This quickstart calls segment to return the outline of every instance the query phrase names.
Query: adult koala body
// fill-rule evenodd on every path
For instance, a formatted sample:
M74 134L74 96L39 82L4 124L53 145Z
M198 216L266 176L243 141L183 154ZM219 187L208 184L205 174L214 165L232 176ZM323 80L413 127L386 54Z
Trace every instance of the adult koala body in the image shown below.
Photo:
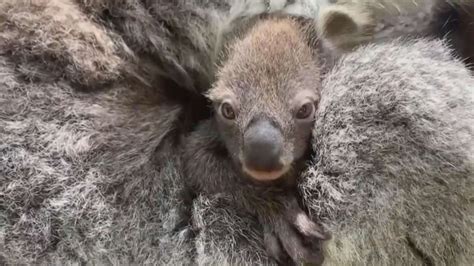
M314 149L317 154L301 187L310 211L335 234L334 239L327 247L327 265L470 265L474 260L474 126L474 80L461 62L454 62L446 45L439 41L426 42L422 40L373 45L363 48L344 59L341 65L337 66L325 81L317 124L323 126L314 130ZM359 66L356 70L343 65Z

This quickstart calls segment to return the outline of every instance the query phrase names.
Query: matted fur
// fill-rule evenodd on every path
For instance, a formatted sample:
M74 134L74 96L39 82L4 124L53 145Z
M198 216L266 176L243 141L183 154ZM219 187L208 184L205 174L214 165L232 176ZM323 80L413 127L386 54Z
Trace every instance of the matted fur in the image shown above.
M149 87L154 81L154 73L167 74L161 70L177 62L191 77L197 60L162 52L191 36L172 39L154 20L180 14L186 23L179 25L179 18L169 27L190 26L183 34L198 34L201 17L214 17L214 10L227 10L225 4L215 7L202 1L201 16L176 7L189 1L162 1L175 9L159 9L169 15L152 15L135 1L0 0L0 264L57 264L142 264L169 265L197 263L202 264L269 263L261 244L261 231L253 217L231 208L225 195L201 196L193 204L192 228L182 224L181 173L175 145L176 121L180 119L181 107L156 94L157 89L178 89L173 87ZM327 94L315 133L315 146L320 153L302 185L308 207L328 228L336 231L335 238L327 247L329 264L350 261L356 264L386 264L413 254L413 246L434 263L472 262L472 204L462 200L472 200L472 149L472 127L466 131L456 129L472 126L472 79L461 64L450 58L447 49L437 42L421 42L380 45L357 51L332 73L326 87ZM358 189L354 180L367 181L367 185L377 185L376 181L384 181L381 187ZM371 223L363 218L370 213L376 213L377 221ZM415 197L402 197L413 190L423 192ZM128 19L109 19L118 13ZM208 47L197 38L198 47ZM165 54L171 63L162 63ZM185 48L192 58L192 48ZM190 229L197 229L195 239ZM364 255L372 250L374 257ZM136 72L144 67L147 73ZM460 145L464 137L467 145ZM431 200L439 206L435 210ZM353 156L361 153L368 157Z

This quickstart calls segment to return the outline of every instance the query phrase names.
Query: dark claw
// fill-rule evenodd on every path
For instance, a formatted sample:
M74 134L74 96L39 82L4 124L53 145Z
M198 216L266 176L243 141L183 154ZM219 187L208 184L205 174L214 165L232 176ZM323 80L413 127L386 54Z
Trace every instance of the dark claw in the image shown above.
M291 259L286 252L282 249L281 244L276 234L267 226L265 227L264 238L264 242L266 249L266 250L270 257L274 258L278 264L279 265L294 265L293 261Z
M309 240L305 240L304 236L298 232L288 223L281 226L281 227L277 233L284 249L293 260L296 264L305 263L322 264L323 257L319 250L314 250L311 245L304 244L308 242L312 243L313 241Z
M279 219L275 219L272 224L265 226L265 245L270 256L277 260L280 264L287 265L292 265L304 263L308 263L314 265L322 265L324 258L322 252L321 245L322 241L329 239L329 235L324 232L321 227L314 223L299 206L289 203L278 218Z

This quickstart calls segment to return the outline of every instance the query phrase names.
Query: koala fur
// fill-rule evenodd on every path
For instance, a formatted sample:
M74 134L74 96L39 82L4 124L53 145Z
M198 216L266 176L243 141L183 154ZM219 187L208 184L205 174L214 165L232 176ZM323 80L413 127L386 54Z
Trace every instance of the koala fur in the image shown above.
M204 17L212 18L220 10L231 10L224 2L192 1L203 8L189 7L190 1L162 1L164 8L158 10L167 16L154 14L142 5L147 1L60 0L0 1L0 265L100 265L121 264L190 265L271 263L263 250L263 234L253 216L232 206L224 195L200 195L192 204L192 227L182 223L180 206L186 206L180 196L183 187L181 158L175 156L192 100L169 98L169 92L203 90L190 72L202 78L207 70L198 59L207 57L192 52L208 46L197 32L205 31ZM408 264L420 265L425 257L435 264L471 265L472 260L472 176L472 117L472 78L461 64L449 56L450 50L436 41L421 40L415 43L398 42L385 45L378 44L355 52L332 72L325 106L333 106L320 113L324 140L315 142L322 155L315 158L301 186L309 209L316 220L322 220L327 229L341 232L327 247L327 263L349 262L355 265L388 265L401 259L416 258ZM187 25L185 31L200 38L176 37L168 32L180 25ZM345 181L361 177L383 186L376 189ZM354 210L362 210L367 202L372 203L361 214L380 213L380 221L367 221ZM408 192L421 192L416 198L406 197ZM355 101L362 109L348 108ZM417 138L405 139L404 125L410 136ZM415 186L405 186L400 180L411 182ZM165 23L159 16L176 22ZM265 6L260 2L259 12L263 12ZM401 209L390 209L392 202ZM379 158L373 166L371 158Z
M320 111L316 124L325 125L314 128L314 148L316 155L301 186L309 211L335 234L333 241L326 248L328 265L470 265L474 259L474 206L472 200L474 189L474 111L471 107L474 102L473 78L461 62L454 60L446 46L440 41L424 41L420 40L371 45L360 49L354 54L346 57L325 80ZM356 72L347 65L358 66Z

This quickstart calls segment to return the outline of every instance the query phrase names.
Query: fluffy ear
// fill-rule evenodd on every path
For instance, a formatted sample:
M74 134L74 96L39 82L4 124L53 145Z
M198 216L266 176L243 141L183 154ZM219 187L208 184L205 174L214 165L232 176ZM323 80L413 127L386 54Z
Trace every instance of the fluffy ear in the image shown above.
M374 15L370 10L361 5L349 4L337 4L326 7L322 10L316 22L320 38L325 44L334 49L345 51L350 50L359 45L370 41L373 37L374 30L376 23L376 19Z

